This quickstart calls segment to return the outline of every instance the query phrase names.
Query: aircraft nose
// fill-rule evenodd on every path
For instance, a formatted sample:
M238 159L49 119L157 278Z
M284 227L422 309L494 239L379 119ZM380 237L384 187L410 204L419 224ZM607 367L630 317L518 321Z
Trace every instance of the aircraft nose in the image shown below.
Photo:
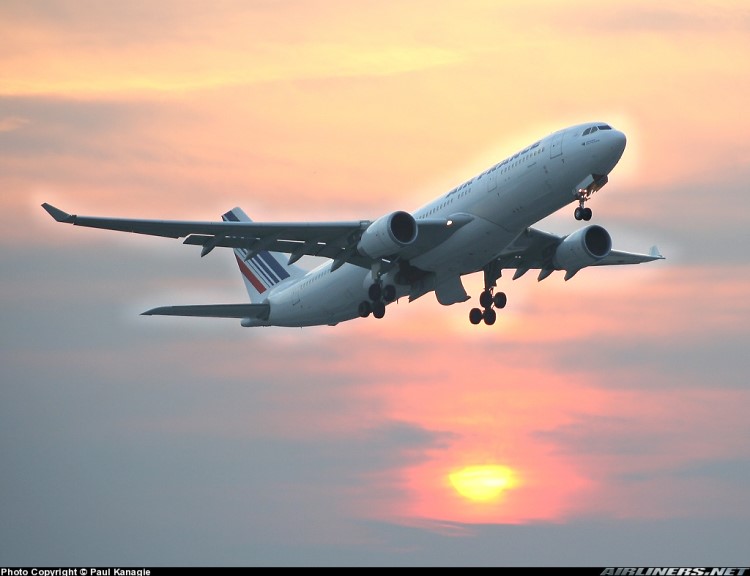
M626 145L626 137L624 133L618 130L612 129L598 131L596 135L599 139L590 145L584 144L591 156L590 157L593 164L592 168L599 174L608 174L617 164L623 155Z
M607 161L611 165L610 169L615 166L622 156L626 146L626 137L623 132L613 129L607 133L606 137L602 138L602 143L604 146L602 159Z
M618 157L621 156L624 151L626 145L627 139L624 133L620 131L616 130L612 130L611 138L613 151L617 153Z

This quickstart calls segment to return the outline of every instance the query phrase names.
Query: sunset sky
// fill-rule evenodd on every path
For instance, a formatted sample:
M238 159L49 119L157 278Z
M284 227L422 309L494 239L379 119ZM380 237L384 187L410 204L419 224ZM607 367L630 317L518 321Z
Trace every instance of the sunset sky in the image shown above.
M4 224L0 245L0 519L0 565L255 565L259 564L518 565L747 565L750 483L750 6L746 1L557 1L503 2L179 1L0 1L0 203ZM608 184L589 204L618 249L644 252L657 243L667 260L635 267L584 270L568 283L558 273L538 284L535 274L499 281L510 302L493 327L469 325L468 312L482 287L480 274L464 279L473 301L444 308L431 296L390 306L385 317L311 329L242 329L235 320L140 317L140 312L159 305L239 302L247 297L231 252L217 250L201 260L199 249L171 240L60 226L39 207L43 201L83 215L210 220L237 205L257 220L371 219L394 210L412 210L543 136L569 124L602 120L627 133L628 145ZM537 225L561 235L578 229L570 207Z

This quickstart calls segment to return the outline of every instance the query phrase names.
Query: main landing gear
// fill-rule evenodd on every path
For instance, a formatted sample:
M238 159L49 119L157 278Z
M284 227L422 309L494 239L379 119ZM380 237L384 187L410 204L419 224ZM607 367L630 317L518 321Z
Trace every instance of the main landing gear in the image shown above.
M496 322L497 314L495 309L503 309L507 303L507 297L504 292L500 292L493 294L493 288L488 288L481 293L479 299L481 308L472 308L469 314L470 322L475 325L479 324L483 320L486 325L492 325Z
M486 325L492 325L496 322L497 316L496 309L503 309L507 303L507 295L503 292L494 293L494 289L496 285L496 281L501 275L501 271L495 261L484 268L484 281L485 287L484 291L480 294L479 301L481 308L472 308L469 314L470 321L473 325L477 325L483 320Z
M395 301L396 297L396 287L390 284L384 285L379 281L369 286L368 293L369 300L361 301L358 307L359 316L365 318L372 314L375 318L379 319L383 318L385 314L386 304Z

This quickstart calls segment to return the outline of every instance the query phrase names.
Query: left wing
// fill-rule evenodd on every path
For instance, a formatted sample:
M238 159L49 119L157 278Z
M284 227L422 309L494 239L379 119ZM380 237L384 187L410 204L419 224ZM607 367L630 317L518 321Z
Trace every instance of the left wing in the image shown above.
M308 254L336 258L347 248L353 238L358 236L369 225L368 221L333 222L325 223L264 223L223 221L219 222L128 219L93 217L72 215L46 203L41 205L56 221L81 226L173 238L187 237L183 243L204 246L203 256L216 247L246 248L260 250L269 250L301 255Z
M540 280L555 270L562 269L555 266L554 261L558 248L568 236L562 237L557 235L532 228L528 228L513 241L500 255L497 259L497 266L502 269L517 269L514 279L519 277L529 270L534 269L541 269ZM644 263L665 258L654 245L649 254L634 253L615 250L610 250L607 255L585 266L619 265Z
M42 206L56 221L81 226L173 238L185 237L184 244L203 246L202 257L217 247L244 248L253 253L264 250L290 254L289 263L293 263L305 255L326 257L334 260L334 269L347 262L368 268L377 260L362 254L356 249L363 233L373 222L369 220L307 223L272 223L223 221L219 222L156 220L109 218L71 215L45 202ZM460 214L447 219L427 219L418 221L419 234L413 244L406 247L402 257L413 257L429 250L446 239L471 220L468 215Z

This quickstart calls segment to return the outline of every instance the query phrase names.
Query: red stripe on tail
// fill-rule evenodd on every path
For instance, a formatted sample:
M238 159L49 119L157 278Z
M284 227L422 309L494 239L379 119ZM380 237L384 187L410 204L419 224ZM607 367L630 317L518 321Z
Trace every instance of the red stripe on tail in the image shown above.
M267 288L261 283L248 266L239 256L235 255L238 264L241 272L243 275L252 285L258 292L262 294Z

